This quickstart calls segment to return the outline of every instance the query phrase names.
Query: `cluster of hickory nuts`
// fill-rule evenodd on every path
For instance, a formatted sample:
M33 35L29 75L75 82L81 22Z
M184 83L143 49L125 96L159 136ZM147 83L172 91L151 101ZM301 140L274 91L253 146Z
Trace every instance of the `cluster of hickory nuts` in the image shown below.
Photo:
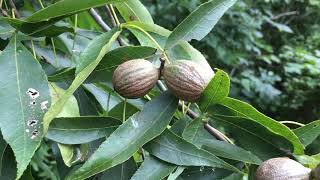
M203 91L209 82L213 75L214 74L207 74L201 66L191 61L183 60L179 60L169 64L165 64L163 68L159 69L155 67L151 62L143 59L134 59L126 62L118 66L114 72L113 77L113 85L115 90L122 96L126 98L140 98L147 94L155 85L157 81L162 76L166 84L171 92L180 99L185 101L194 102L199 99ZM270 159L262 163L257 170L255 177L255 180L308 180L313 178L320 180L320 166L313 171L311 169L307 168L295 161L285 157L277 158Z
M125 98L138 98L142 97L148 93L155 85L162 75L166 84L171 92L180 99L186 101L190 102L194 102L198 100L206 86L209 82L210 78L207 76L213 76L204 73L201 66L191 61L185 60L177 60L172 63L164 65L163 69L156 68L152 63L146 60L142 59L136 59L125 62L117 67L113 75L113 84L115 91Z

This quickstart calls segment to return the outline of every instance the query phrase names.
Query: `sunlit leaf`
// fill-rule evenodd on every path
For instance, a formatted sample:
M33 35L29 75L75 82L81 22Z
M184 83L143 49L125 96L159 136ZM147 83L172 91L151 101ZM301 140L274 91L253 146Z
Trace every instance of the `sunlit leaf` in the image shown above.
M213 104L217 103L227 97L229 93L230 87L230 80L228 76L228 74L221 70L218 70L203 92L199 102L200 109L204 112L206 112L208 107Z
M168 38L165 48L166 50L172 47L176 44L181 40L189 41L193 39L200 40L207 35L216 24L223 15L237 0L212 0L202 4L194 11L183 21L175 28Z

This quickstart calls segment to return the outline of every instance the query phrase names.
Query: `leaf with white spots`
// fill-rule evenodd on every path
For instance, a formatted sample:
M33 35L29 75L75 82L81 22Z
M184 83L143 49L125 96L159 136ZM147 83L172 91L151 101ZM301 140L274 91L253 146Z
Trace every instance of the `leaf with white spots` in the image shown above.
M43 117L46 110L41 110L41 103L47 101L48 101L47 108L51 102L47 78L41 66L35 58L32 55L14 36L0 56L0 95L1 99L0 104L0 123L1 131L5 140L11 147L15 155L17 163L17 179L20 178L24 171L27 167L33 155L40 143L43 136Z

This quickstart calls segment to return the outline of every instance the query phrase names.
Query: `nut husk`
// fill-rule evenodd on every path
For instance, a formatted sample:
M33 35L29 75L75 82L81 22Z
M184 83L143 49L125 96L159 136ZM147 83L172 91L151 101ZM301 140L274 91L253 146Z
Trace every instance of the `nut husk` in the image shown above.
M142 97L145 95L153 88L159 77L159 70L150 62L146 60L142 59L134 59L136 60L131 60L123 63L117 67L113 74L113 84L115 91L119 93L122 96L126 98L133 99Z
M198 64L194 62L187 60L178 60L164 66L163 72L163 76L166 84L171 92L180 99L185 101L192 102L197 101L200 97L203 91L213 76L214 74L210 73L206 74L203 68Z
M305 167L299 163L291 159L285 157L281 157L279 158L273 158L266 161L262 163L256 171L255 180L309 180L311 172L311 169Z

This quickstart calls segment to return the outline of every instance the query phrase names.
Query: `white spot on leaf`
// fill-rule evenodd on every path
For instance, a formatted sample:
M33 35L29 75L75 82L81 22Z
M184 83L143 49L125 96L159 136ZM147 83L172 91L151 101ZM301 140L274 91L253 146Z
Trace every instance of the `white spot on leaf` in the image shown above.
M132 124L134 128L138 128L139 125L138 124L136 120L132 120Z
M39 131L38 130L34 130L32 133L31 139L35 139L39 134Z
M200 168L200 172L202 172L204 170L204 166L201 166Z
M35 99L39 97L40 95L38 91L32 88L29 88L27 92L26 92L30 97L31 99Z
M31 105L36 105L36 102L35 101L31 101L30 104Z
M28 126L31 127L35 126L36 125L38 121L36 120L29 120L27 123Z
M47 107L48 101L44 101L42 102L41 103L41 110L44 110L42 111L47 110Z

